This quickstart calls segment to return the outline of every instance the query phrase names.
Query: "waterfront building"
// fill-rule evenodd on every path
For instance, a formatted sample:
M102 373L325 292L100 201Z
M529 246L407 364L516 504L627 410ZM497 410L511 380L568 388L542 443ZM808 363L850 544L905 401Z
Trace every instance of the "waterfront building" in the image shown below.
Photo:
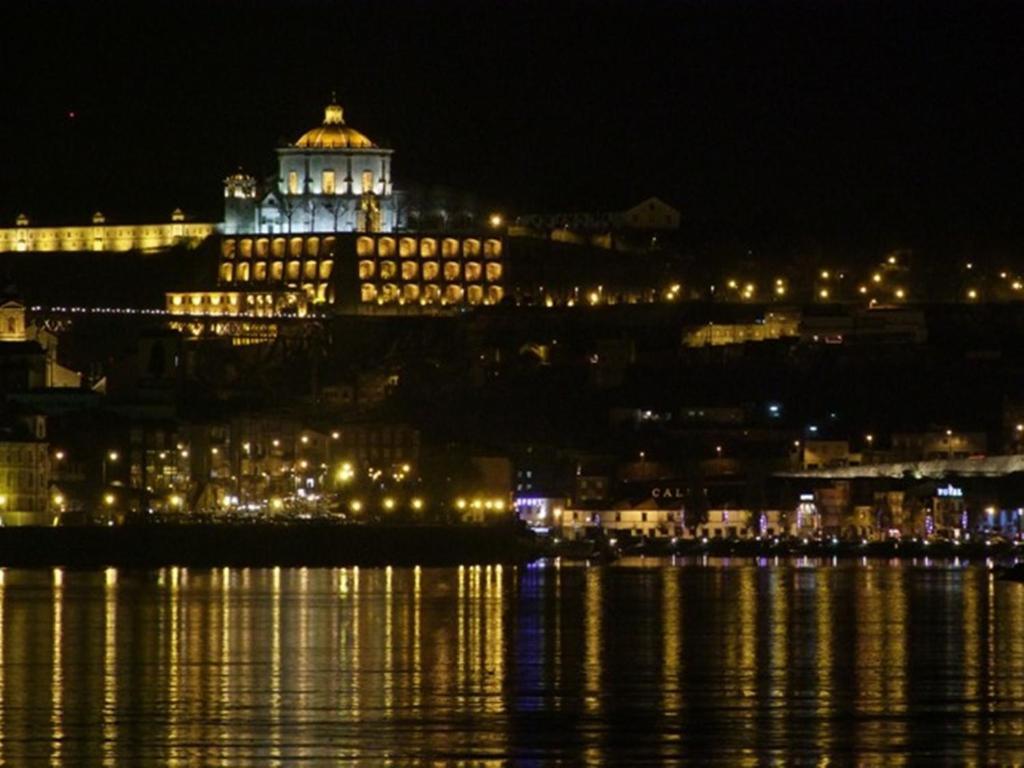
M23 417L3 419L0 423L0 522L4 525L44 525L49 523L50 500L49 495L49 458L45 418L36 414Z

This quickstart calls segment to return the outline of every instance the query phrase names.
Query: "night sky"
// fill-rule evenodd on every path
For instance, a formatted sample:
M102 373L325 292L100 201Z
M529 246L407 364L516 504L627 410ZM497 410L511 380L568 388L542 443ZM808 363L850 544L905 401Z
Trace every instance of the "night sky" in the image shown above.
M819 2L806 4L738 2L612 3L275 3L32 3L30 9L3 8L3 42L0 48L3 153L0 218L7 226L22 209L38 222L78 222L101 208L111 221L166 217L176 205L199 217L219 217L221 178L240 165L261 176L274 170L273 146L319 123L324 103L336 88L349 124L396 150L396 181L451 186L515 211L617 209L653 193L681 208L688 223L755 239L814 237L830 242L872 242L887 238L1002 242L1024 250L1024 136L1018 114L1024 93L1024 8L1020 4Z

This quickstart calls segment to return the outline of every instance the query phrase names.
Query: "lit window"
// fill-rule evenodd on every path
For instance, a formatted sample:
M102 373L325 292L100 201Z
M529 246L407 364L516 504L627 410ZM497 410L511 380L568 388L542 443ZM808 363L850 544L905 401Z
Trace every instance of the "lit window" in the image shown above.
M447 262L444 266L444 278L448 281L458 280L460 276L460 266L458 262Z
M431 238L425 238L420 241L420 253L423 258L432 258L436 256L437 242Z
M402 263L402 280L416 280L418 269L418 263L414 261L406 261Z
M392 261L382 261L380 265L380 277L383 279L392 279L396 273L396 264Z
M336 193L335 180L335 170L324 170L322 174L322 194L328 195L332 195Z
M333 260L323 260L319 266L319 278L322 280L326 280L331 276L333 265Z
M463 256L476 258L480 255L480 241L475 239L466 239L463 244Z
M501 254L501 241L493 239L490 239L484 242L484 256L489 259L494 258L499 258Z
M373 277L375 272L375 263L371 260L364 260L359 262L358 269L360 279L368 279Z
M372 284L366 283L361 286L361 302L372 302L376 300L377 296L377 288Z
M288 192L293 195L299 194L299 189L298 174L295 170L288 173Z
M281 282L283 278L283 262L279 261L276 261L271 264L270 278L272 282Z
M444 297L447 302L454 303L461 302L463 297L463 290L460 286L454 285L448 285L445 290Z
M486 266L486 279L490 282L495 282L501 279L502 273L502 268L501 264L495 263L488 263Z
M287 265L286 280L291 282L298 281L300 276L300 261L289 261Z
M483 302L483 290L481 286L477 285L470 285L467 291L468 302L475 305Z
M459 256L459 242L452 238L446 238L442 243L442 256L446 258L453 258Z
M378 243L378 255L384 257L389 257L394 256L395 250L395 242L393 238L387 237L381 237Z
M418 300L420 292L418 284L408 284L403 287L403 299L410 302Z
M415 255L416 249L416 241L412 238L401 238L399 242L399 255L403 258L407 258Z
M479 262L468 262L465 266L465 279L468 281L479 281L481 274L481 266Z
M362 174L362 185L361 192L363 193L372 192L374 187L373 172L365 169Z
M435 261L424 262L422 274L424 280L433 280L437 279L439 268L439 264Z
M367 237L359 237L356 246L357 256L372 256L374 251L374 242L373 238Z

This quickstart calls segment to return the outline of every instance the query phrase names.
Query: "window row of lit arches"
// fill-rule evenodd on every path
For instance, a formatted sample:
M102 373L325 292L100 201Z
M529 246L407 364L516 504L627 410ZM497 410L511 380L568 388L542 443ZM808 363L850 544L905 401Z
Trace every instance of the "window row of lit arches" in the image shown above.
M484 264L477 262L444 262L442 266L438 261L428 261L424 262L410 261L397 262L388 260L377 262L370 260L361 260L358 265L358 273L361 280L377 278L384 280L396 279L399 275L403 281L422 279L426 281L438 280L443 274L443 279L447 281L465 280L474 282L484 279L488 282L497 282L501 280L503 269L501 263L491 262Z
M443 258L478 258L493 259L500 258L502 254L502 242L497 239L487 239L482 241L476 238L459 239L455 238L444 238L440 239L428 237L421 238L407 237L396 238L387 236L376 238L366 236L357 238L356 247L357 255L362 258L376 256L388 259L397 255L402 258L410 258L418 256L422 258L435 258L439 255Z
M223 238L221 245L222 258L227 260L242 259L283 259L287 258L298 259L305 257L316 258L334 258L337 238L333 236L322 237L314 236L276 237L272 238L264 237Z
M392 304L418 303L423 305L438 304L459 304L466 303L471 305L496 304L503 299L503 288L495 285L485 286L474 284L464 287L460 285L452 285L442 286L434 284L423 285L412 283L400 286L391 282L380 285L371 283L362 283L360 291L361 303Z
M247 262L234 263L225 261L220 264L218 277L221 283L244 282L296 282L300 280L317 280L326 281L331 277L334 261L329 259L320 261L310 260L303 262L296 260L286 262L278 261L268 262L260 261L251 263Z

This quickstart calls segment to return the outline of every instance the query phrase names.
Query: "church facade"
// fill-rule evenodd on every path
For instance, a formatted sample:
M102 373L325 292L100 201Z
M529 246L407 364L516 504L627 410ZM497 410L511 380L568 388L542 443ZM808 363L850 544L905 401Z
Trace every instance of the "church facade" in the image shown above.
M278 148L278 174L263 190L253 177L240 172L228 177L224 182L225 212L223 231L226 235L273 234L301 234L315 232L393 232L398 226L398 208L391 178L392 150L380 147L363 134L345 123L342 107L333 101L326 107L322 124L306 132L295 142Z

